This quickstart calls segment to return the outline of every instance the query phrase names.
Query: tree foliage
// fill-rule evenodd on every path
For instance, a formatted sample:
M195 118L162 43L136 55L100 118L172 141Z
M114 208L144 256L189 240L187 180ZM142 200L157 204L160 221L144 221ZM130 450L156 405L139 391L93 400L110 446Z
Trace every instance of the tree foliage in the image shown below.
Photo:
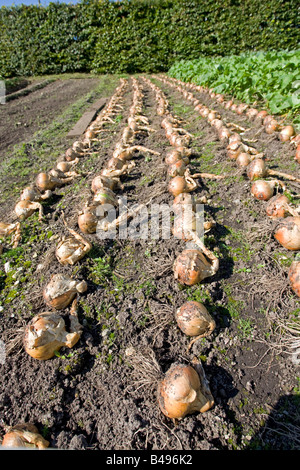
M176 61L184 59L194 59L200 56L224 56L232 53L237 54L247 51L293 49L298 46L300 33L298 22L299 13L297 0L213 0L128 0L112 2L108 0L84 0L77 4L51 3L47 6L20 6L0 8L0 75L4 77L71 72L92 71L99 73L122 72L156 72L168 70Z

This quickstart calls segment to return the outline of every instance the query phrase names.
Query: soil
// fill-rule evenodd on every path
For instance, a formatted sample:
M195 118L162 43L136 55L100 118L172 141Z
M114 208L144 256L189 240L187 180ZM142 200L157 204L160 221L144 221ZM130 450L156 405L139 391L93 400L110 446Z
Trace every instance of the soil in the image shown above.
M170 111L183 119L183 127L194 136L191 145L195 153L190 161L191 172L200 171L225 174L223 181L200 179L194 196L206 196L205 218L215 220L216 225L205 237L206 245L220 257L220 267L217 273L193 287L183 286L174 279L173 263L187 243L174 237L154 239L141 237L102 239L96 235L85 236L93 245L92 249L76 266L60 266L54 252L59 237L68 233L62 221L62 208L68 225L78 231L77 214L89 199L91 181L108 162L125 126L132 100L132 81L128 76L128 85L124 94L122 116L114 123L107 123L104 141L94 144L96 156L81 158L78 167L82 172L81 181L56 190L50 202L44 203L45 222L39 223L36 214L24 223L20 248L12 251L6 239L0 267L1 306L0 337L5 345L5 360L1 362L0 407L1 438L7 428L21 422L34 423L53 449L99 450L247 450L266 449L286 450L299 449L299 365L292 355L284 332L278 327L299 315L299 301L288 282L288 268L295 254L281 247L272 235L277 222L268 219L265 211L266 203L252 198L248 177L227 157L225 144L219 141L210 124L195 111L193 106L178 90L155 77L150 78L167 96ZM22 340L25 326L34 315L47 310L41 293L51 275L58 272L67 273L88 282L88 291L78 297L78 315L83 328L81 338L72 349L62 348L56 356L46 361L33 360L24 350ZM137 153L131 173L122 179L124 188L117 193L127 197L128 205L148 202L171 205L173 200L167 189L168 181L164 156L170 147L161 124L162 117L157 115L155 96L148 84L139 78L144 94L144 114L155 131L136 135L136 143L159 152L160 156ZM214 400L212 408L203 413L194 413L176 422L163 415L157 403L157 383L173 363L191 364L194 358L201 362ZM84 92L90 85L84 82L70 81L48 85L43 101L33 94L11 103L11 122L17 122L26 105L33 112L25 117L30 126L16 127L10 136L1 126L2 149L16 139L20 142L35 129L34 122L54 117L59 105L55 100L57 87L64 87L65 99ZM205 93L193 93L202 102L219 111L223 119L248 129L244 135L256 149L265 152L271 167L299 175L292 146L265 133L261 126L225 109ZM197 341L187 350L190 339L177 327L173 312L187 300L201 300L215 320L216 327L210 336ZM299 184L285 182L292 195L299 193ZM9 260L13 271L5 273L5 265ZM126 355L130 346L137 355ZM62 312L67 323L68 308Z

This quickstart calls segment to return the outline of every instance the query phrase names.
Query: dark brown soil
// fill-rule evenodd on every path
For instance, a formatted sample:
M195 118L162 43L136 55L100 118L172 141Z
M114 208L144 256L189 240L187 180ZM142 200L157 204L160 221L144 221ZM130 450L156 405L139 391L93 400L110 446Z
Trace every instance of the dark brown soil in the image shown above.
M216 220L216 226L206 236L206 245L220 254L220 268L216 275L193 287L182 286L175 280L172 267L176 257L186 246L181 239L124 238L100 239L95 235L86 236L93 244L92 251L74 267L61 267L53 254L59 236L67 233L61 218L62 208L69 226L77 230L77 215L90 196L90 182L110 157L125 125L132 99L132 84L129 78L120 121L107 125L108 132L102 144L94 144L98 155L80 161L79 169L91 171L77 183L60 189L50 202L44 205L47 222L40 224L34 215L24 226L23 247L16 255L6 243L0 264L1 309L0 318L0 338L5 343L7 354L1 366L0 405L1 437L7 427L22 422L33 422L49 442L51 448L87 450L241 450L262 449L286 450L299 449L299 366L292 358L289 346L283 344L276 325L298 315L299 301L292 291L287 278L288 268L295 255L279 246L273 236L274 222L265 217L265 203L251 197L249 179L226 157L226 150L210 126L176 90L157 79L151 78L165 92L170 104L170 110L184 119L183 126L194 136L192 144L195 153L190 163L191 170L226 174L222 182L202 180L194 195L206 195L205 216ZM88 292L80 296L78 311L83 330L80 341L70 350L64 347L58 356L44 362L28 357L22 346L22 331L33 315L46 310L41 291L52 273L65 272L88 281ZM215 402L210 410L201 414L194 413L175 423L162 414L157 403L155 380L149 381L148 358L155 359L162 375L175 362L189 364L194 357L201 361ZM164 158L169 145L156 110L155 95L141 79L144 89L144 112L155 132L137 135L138 143L161 153L160 157L137 154L134 170L123 180L124 188L119 194L127 197L128 205L148 202L153 196L153 203L171 205L173 200L167 189L168 180ZM224 119L248 128L247 138L257 140L251 145L266 152L270 164L286 172L298 173L293 160L294 148L264 133L260 127L219 106L205 94L194 94L220 113ZM189 338L182 333L174 320L175 309L188 299L202 301L216 321L216 328L210 336L198 341L188 350ZM34 101L35 95L25 98L35 111L39 122L57 111L58 102L52 106L50 93L62 85L66 94L83 93L86 85L76 80L48 85L45 100ZM21 141L34 130L34 119L30 118L32 128L20 127L16 138ZM126 349L132 346L140 359L136 368ZM4 273L4 266L10 260L14 276ZM287 182L292 195L300 191L296 184ZM9 145L12 139L8 134L1 145ZM12 122L21 118L11 112Z
M3 154L12 146L20 142L24 142L27 138L32 136L40 127L50 123L59 113L78 98L89 92L100 81L97 79L71 79L69 80L57 80L50 84L46 87L35 91L26 96L16 100L10 101L0 107L0 153Z

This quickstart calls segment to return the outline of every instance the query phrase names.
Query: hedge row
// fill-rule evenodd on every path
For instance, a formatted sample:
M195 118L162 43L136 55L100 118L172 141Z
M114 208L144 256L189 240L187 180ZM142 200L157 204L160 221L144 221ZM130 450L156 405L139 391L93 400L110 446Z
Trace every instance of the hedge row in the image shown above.
M25 76L69 72L123 73L166 71L178 60L209 56L238 54L244 51L294 49L298 47L300 37L298 0L205 0L128 0L112 2L108 0L84 0L78 4L50 3L47 7L35 6L19 6L8 8L4 7L0 8L0 76L7 77L21 75Z

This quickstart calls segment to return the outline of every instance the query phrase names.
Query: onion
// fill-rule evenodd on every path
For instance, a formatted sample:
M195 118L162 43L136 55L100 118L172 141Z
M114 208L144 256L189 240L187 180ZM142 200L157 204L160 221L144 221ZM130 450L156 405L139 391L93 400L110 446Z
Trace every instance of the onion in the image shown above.
M265 132L269 134L271 134L278 130L279 126L279 124L275 119L271 119L270 122L269 120L265 126Z
M118 206L118 201L117 197L113 191L108 188L104 188L103 190L100 190L96 192L93 198L93 205L99 205L108 204L113 206L116 207Z
M180 176L184 176L187 167L184 161L182 160L178 160L178 161L170 165L169 166L167 172L170 177Z
M73 314L69 315L70 323L70 332L66 332L66 325L64 319L57 313L49 312L45 312L34 316L25 329L24 340L24 347L26 352L32 357L39 360L47 360L53 357L56 351L59 351L63 347L72 348L77 343L81 336L82 328L78 321L77 315Z
M257 116L258 112L258 110L254 108L249 108L246 112L246 116L251 120L255 118Z
M192 336L205 337L212 333L216 325L214 320L207 310L205 306L199 302L193 301L187 301L178 309L175 314L175 318L179 327L185 335Z
M73 279L69 276L64 274L53 274L50 281L46 286L43 291L43 296L44 300L47 305L56 309L57 310L63 309L69 305L74 299L78 293L84 293L87 289L87 285L86 281L77 281Z
M178 280L179 283L187 285L194 285L201 282L202 280L215 274L217 268L210 262L206 258L202 252L196 249L186 249L177 257L175 261L173 266L175 279Z
M218 137L220 141L222 141L226 140L230 137L231 133L231 131L227 128L224 126L219 129L218 130Z
M255 118L257 120L262 120L262 121L264 120L267 115L268 117L268 112L264 110L263 110L259 112L258 112Z
M267 215L271 218L282 218L286 217L290 215L289 208L289 200L286 195L281 194L280 194L273 196L269 201L268 206L267 204L266 211Z
M166 373L164 378L160 382L158 388L158 400L159 406L163 414L170 418L179 420L190 414L197 412L206 412L213 406L214 401L208 386L203 370L198 372L192 366L183 364L173 364Z
M196 204L194 198L190 193L186 193L184 192L175 197L172 208L173 208L174 213L177 215L181 214L182 212L186 210L186 208L191 208L192 211L195 211L196 207Z
M189 162L189 157L185 156L182 156L181 152L177 149L173 149L172 151L168 152L165 159L165 163L168 165L171 165L175 163L180 160L184 160L182 161L186 164L190 163Z
M227 109L230 109L234 103L233 100L230 100L226 102L224 106L226 110Z
M95 193L99 191L107 188L111 190L113 190L118 182L115 179L107 177L103 175L98 175L92 180L91 187L92 192Z
M276 228L274 232L274 238L286 249L295 251L300 249L300 216L288 216L279 223Z
M37 210L39 211L39 219L41 222L43 214L43 209L40 203L38 202L34 202L27 200L21 200L16 204L15 208L15 212L18 218L23 221L29 217Z
M40 435L36 426L30 423L22 423L9 428L3 438L2 443L2 447L9 448L30 448L45 449L49 446L49 442Z
M69 232L73 235L70 237L63 237L58 244L56 248L55 254L57 259L63 266L68 264L73 265L84 257L92 248L92 244L86 240L79 234L73 230L68 227Z
M250 155L249 154L245 152L242 152L237 156L236 160L236 164L241 168L246 168L252 160Z
M65 153L65 159L66 161L71 162L79 158L81 154L75 150L75 149L71 147L72 148L67 149Z
M292 288L298 297L300 297L300 261L296 260L294 260L291 265L288 273L288 277Z
M251 192L253 196L257 199L262 200L268 200L273 196L274 192L275 184L273 181L257 180L252 184L251 188Z
M97 226L98 222L98 218L96 213L97 207L95 206L88 206L90 207L86 207L83 211L79 213L78 220L78 225L80 229L83 233L89 234L96 233Z
M69 172L70 170L77 161L75 160L73 161L61 161L57 163L56 168L64 173Z
M241 136L236 132L232 134L231 134L228 140L229 144L229 145L233 143L240 143L241 145L242 141Z
M295 160L299 163L300 163L300 143L297 147L295 156Z
M214 119L211 122L211 126L217 129L218 131L223 125L223 121L220 119L216 119L218 118Z
M242 151L242 147L240 143L241 142L239 142L234 141L229 144L228 145L226 149L227 151L227 155L230 159L235 160L236 160L238 156Z
M282 142L286 142L288 141L295 135L295 131L293 126L292 125L288 125L281 129L281 130L279 133L279 137Z
M252 181L258 178L263 178L268 175L268 171L265 163L263 159L257 158L256 158L248 165L247 170L247 174L248 178Z
M50 198L52 194L52 191L48 190L43 194L39 191L39 189L34 185L33 185L26 187L22 192L20 198L22 200L26 200L34 202L36 201L39 202L46 199Z
M58 186L58 181L47 173L42 172L37 175L36 180L36 185L38 189L42 192L44 192L48 190L52 191L54 189Z
M187 180L184 176L174 176L169 183L168 188L169 192L175 197L184 192L190 192L195 189L198 185L194 182L188 181Z

